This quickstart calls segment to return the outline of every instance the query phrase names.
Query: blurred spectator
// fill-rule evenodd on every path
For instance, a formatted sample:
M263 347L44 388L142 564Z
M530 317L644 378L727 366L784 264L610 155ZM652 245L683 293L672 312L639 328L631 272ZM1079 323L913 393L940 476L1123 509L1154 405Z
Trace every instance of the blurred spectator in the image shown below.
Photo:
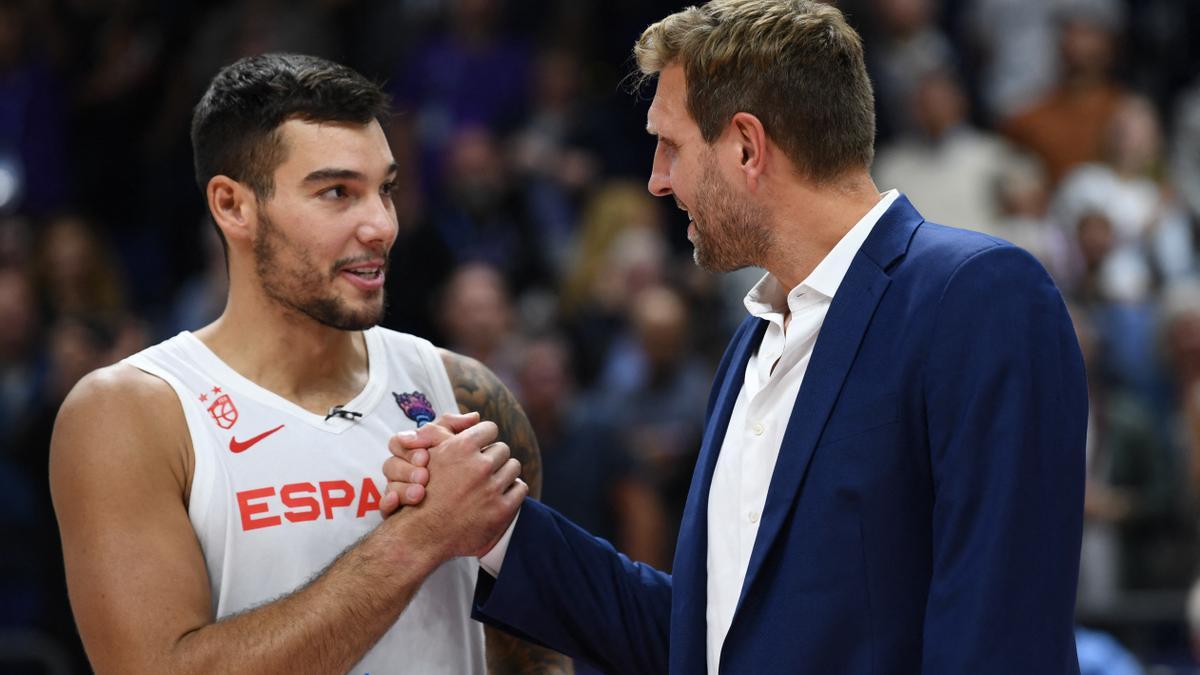
M447 349L478 360L492 370L510 389L515 388L520 345L510 294L503 279L495 269L485 264L473 263L464 265L456 269L443 292L440 308L440 320Z
M76 215L63 215L50 220L41 232L34 253L34 274L45 309L51 317L76 314L94 314L109 315L117 313L124 308L124 291L120 271L108 251L106 245L89 222Z
M1001 139L974 127L969 122L966 95L952 74L944 68L935 68L918 77L907 106L911 113L914 129L879 150L874 167L875 181L881 190L898 188L921 208L922 215L933 222L950 223L994 234L998 211L993 188L1011 151Z
M25 265L29 261L32 248L32 235L28 221L23 218L13 216L7 217L0 216L0 268L12 265Z
M599 188L585 207L581 226L567 275L560 283L562 314L576 351L580 375L584 384L590 384L603 368L613 339L624 330L628 303L641 290L662 281L665 276L667 245L661 233L658 206L641 185L614 181Z
M127 186L150 178L143 164L146 147L146 133L156 112L166 74L162 69L167 42L167 25L157 7L147 0L65 3L62 25L67 47L63 59L73 86L71 165L74 169L79 193L77 204L107 230L119 234L118 249L149 227L142 217L141 190ZM114 177L123 177L122 189L114 189Z
M1106 267L1116 246L1116 238L1111 221L1102 212L1088 211L1080 215L1074 225L1075 243L1078 260L1079 276L1064 290L1069 290L1076 299L1089 304L1101 303L1114 298L1136 299L1145 296L1149 282L1145 275L1145 268L1140 263L1124 269L1133 273L1120 276L1123 270L1117 267L1107 272Z
M1052 185L1056 184L1076 165L1099 158L1104 134L1125 92L1113 79L1112 72L1117 50L1116 41L1124 21L1123 7L1118 0L1063 0L1057 4L1055 15L1058 31L1060 70L1057 85L1048 95L1004 122L1003 130L1015 142L1027 148L1040 158L1045 165Z
M608 366L598 385L603 399L600 405L601 415L619 423L620 442L648 467L668 511L672 531L668 538L672 542L682 512L703 428L703 419L711 375L711 369L696 357L692 347L689 309L677 292L665 286L654 286L642 290L633 298L629 310L631 332L618 339L608 360Z
M660 226L657 204L641 184L620 181L606 184L597 189L585 209L574 255L561 284L564 310L570 316L589 304L597 304L610 311L619 311L630 291L625 279L615 278L611 273L619 261L615 250L621 246L618 242L626 232L646 232L653 235L658 233ZM650 270L640 267L630 271L635 278L628 280L639 289L658 277ZM659 258L665 254L665 242L657 245ZM659 264L647 262L647 267Z
M39 327L35 297L30 279L23 269L15 267L0 267L0 444L8 445L12 432L24 418L33 401L37 379L37 357L35 341Z
M398 108L413 124L426 193L436 193L447 151L457 134L464 128L478 128L493 132L514 125L524 111L530 86L530 52L522 40L500 30L504 0L448 0L449 27L416 47L392 78L392 92Z
M433 228L425 215L414 213L413 220L401 220L397 239L392 249L385 280L388 301L383 324L390 328L425 337L440 345L447 341L441 334L438 305L439 293L445 286L455 267L455 259L438 233Z
M988 121L993 122L1006 119L1035 102L1054 85L1056 74L1055 31L1052 14L1054 4L1045 0L969 0L965 14L966 30L980 66L978 74L980 82L981 97Z
M194 331L216 320L224 312L229 283L224 248L214 227L206 226L200 231L201 243L206 260L204 268L185 283L178 292L165 324L160 332L164 339L183 331Z
M872 16L878 23L878 42L867 53L868 63L875 86L878 115L877 126L880 139L888 139L898 135L906 135L917 130L912 103L921 75L934 68L955 62L949 42L934 22L936 5L934 0L872 0Z
M597 413L591 402L577 398L566 343L555 338L538 338L525 347L519 370L516 392L537 436L542 455L544 486L542 500L594 535L607 539L630 558L665 569L670 566L667 526L661 502L637 462L620 442L617 434L622 422Z
M18 0L0 0L0 215L18 212L31 215L42 215L64 204L67 198L65 104L61 83L50 67L36 37L29 3Z
M1177 511L1179 500L1177 472L1163 437L1156 432L1153 415L1131 391L1106 377L1104 346L1087 313L1077 307L1071 312L1089 375L1089 424L1087 440L1085 514L1078 599L1080 610L1091 616L1110 616L1124 591L1169 587L1173 581L1178 584L1181 532Z
M1123 36L1125 57L1121 64L1122 75L1132 88L1147 95L1160 107L1169 104L1173 94L1193 79L1200 65L1200 52L1193 37L1200 26L1200 4L1189 0L1125 0L1129 9L1127 27Z
M1175 113L1175 126L1172 141L1169 145L1172 176L1181 199L1185 202L1193 220L1200 218L1200 79L1197 79L1190 87L1181 94Z
M6 555L0 557L0 596L5 599L0 605L0 639L9 631L28 629L40 621L46 601L42 592L43 560L26 550L8 551L43 534L40 529L44 525L37 513L38 503L34 493L36 480L8 457L6 452L0 454L0 539L6 543ZM0 660L0 666L7 665Z
M48 453L51 434L58 409L72 387L88 372L112 363L147 344L143 335L137 340L137 323L126 326L116 322L87 315L68 315L57 319L48 331L47 371L44 383L32 408L18 426L13 448L14 463L26 476L45 477L48 473ZM62 553L47 480L43 479L33 481L35 507L34 536L23 541L14 555L31 562L39 572L34 581L40 601L34 626L67 645L81 673L86 662L74 625L65 588ZM122 340L121 333L133 338ZM129 414L137 416L136 409Z
M578 55L567 49L546 49L538 55L532 108L526 122L516 133L512 142L512 165L522 178L536 233L547 258L556 273L561 272L566 266L578 213L578 202L582 192L591 184L599 170L598 160L587 147L587 101L581 94L581 66Z
M1108 300L1143 301L1158 279L1173 279L1192 274L1194 270L1193 243L1190 220L1168 187L1160 181L1162 138L1156 112L1148 100L1130 97L1119 103L1105 129L1100 161L1079 166L1064 179L1054 200L1051 213L1060 224L1069 227L1082 224L1086 216L1102 215L1111 228L1111 244L1102 260L1088 262L1099 265L1099 290ZM1090 234L1079 232L1081 245Z
M1174 388L1174 402L1171 429L1187 463L1191 494L1194 500L1200 495L1200 282L1188 281L1173 285L1166 290L1162 305L1162 326L1163 344L1168 370L1172 377Z
M1093 323L1104 344L1104 375L1109 382L1125 387L1144 400L1152 400L1159 383L1155 369L1156 358L1154 346L1156 311L1150 295L1151 282L1146 273L1146 266L1138 259L1123 259L1116 255L1119 244L1114 227L1108 217L1101 211L1084 211L1069 229L1073 231L1077 266L1063 284L1063 291L1089 312Z
M547 281L548 274L541 242L531 228L523 195L514 181L494 135L484 127L473 127L457 132L447 149L446 176L438 199L433 206L432 223L457 264L478 261L485 262L499 270L516 291Z
M330 13L337 3L320 0L243 0L239 2L228 3L209 12L197 30L195 43L191 52L193 82L206 83L220 67L244 56L281 51L298 51L322 57L333 57L338 50Z
M1067 240L1063 229L1055 226L1048 216L1049 192L1044 172L1035 159L1026 155L1011 155L999 168L994 187L999 214L992 233L1029 251L1049 270L1061 288L1066 289L1071 267L1070 253L1074 244Z

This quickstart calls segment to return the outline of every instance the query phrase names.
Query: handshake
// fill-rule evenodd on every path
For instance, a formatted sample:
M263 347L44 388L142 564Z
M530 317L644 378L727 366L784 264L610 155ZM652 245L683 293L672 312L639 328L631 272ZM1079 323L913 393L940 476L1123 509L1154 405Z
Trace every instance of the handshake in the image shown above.
M522 464L512 456L507 444L497 441L498 427L490 421L481 421L478 412L460 415L448 414L416 430L397 433L389 440L388 447L392 454L384 463L383 471L388 483L380 504L381 514L386 518L406 506L398 516L422 523L429 542L446 558L461 556L482 556L494 547L515 517L530 488L519 478Z

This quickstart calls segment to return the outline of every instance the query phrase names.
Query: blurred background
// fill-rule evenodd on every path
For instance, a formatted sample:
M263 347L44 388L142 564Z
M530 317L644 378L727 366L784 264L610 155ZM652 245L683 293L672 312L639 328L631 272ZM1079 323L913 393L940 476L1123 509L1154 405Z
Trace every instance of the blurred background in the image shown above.
M87 672L66 599L58 539L46 480L48 440L61 399L82 375L176 333L204 325L221 313L226 290L222 254L192 176L188 128L192 107L218 68L248 54L292 50L335 58L386 84L398 112L388 132L403 175L396 197L401 233L392 254L387 324L486 362L519 395L538 434L545 461L545 500L636 558L669 570L674 537L696 452L710 377L727 339L746 312L740 300L762 271L713 276L693 267L683 214L645 191L653 146L642 128L650 92L629 93L630 48L643 27L685 4L660 0L242 0L0 0L0 671ZM906 192L928 219L989 232L1025 247L1044 261L1068 299L1089 368L1091 395L1085 528L1078 599L1079 644L1084 673L1200 673L1200 597L1188 598L1197 574L1200 482L1200 285L1196 280L1200 177L1200 46L1200 4L1194 0L846 0L838 3L864 37L879 107L877 183Z

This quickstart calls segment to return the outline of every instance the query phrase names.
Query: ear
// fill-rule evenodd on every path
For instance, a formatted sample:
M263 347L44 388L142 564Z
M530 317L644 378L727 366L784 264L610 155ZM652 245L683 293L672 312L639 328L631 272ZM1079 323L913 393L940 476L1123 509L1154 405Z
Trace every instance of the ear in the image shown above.
M767 169L768 149L767 137L762 123L757 116L744 112L738 112L731 118L730 129L735 148L739 155L739 167L747 182L747 186L752 192L758 189L760 179Z
M249 187L225 175L217 175L210 179L206 191L206 197L210 213L217 225L223 233L227 241L247 241L252 239L257 217L258 208L256 195Z

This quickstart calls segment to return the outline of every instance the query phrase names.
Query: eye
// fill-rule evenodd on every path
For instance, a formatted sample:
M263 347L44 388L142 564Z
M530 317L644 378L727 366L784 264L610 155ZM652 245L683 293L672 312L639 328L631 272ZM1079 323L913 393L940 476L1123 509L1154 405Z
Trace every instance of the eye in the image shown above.
M388 181L381 185L380 190L381 194L388 196L392 194L396 187L396 181Z
M344 185L338 185L329 188L319 193L318 198L330 200L340 200L345 198L349 195Z

